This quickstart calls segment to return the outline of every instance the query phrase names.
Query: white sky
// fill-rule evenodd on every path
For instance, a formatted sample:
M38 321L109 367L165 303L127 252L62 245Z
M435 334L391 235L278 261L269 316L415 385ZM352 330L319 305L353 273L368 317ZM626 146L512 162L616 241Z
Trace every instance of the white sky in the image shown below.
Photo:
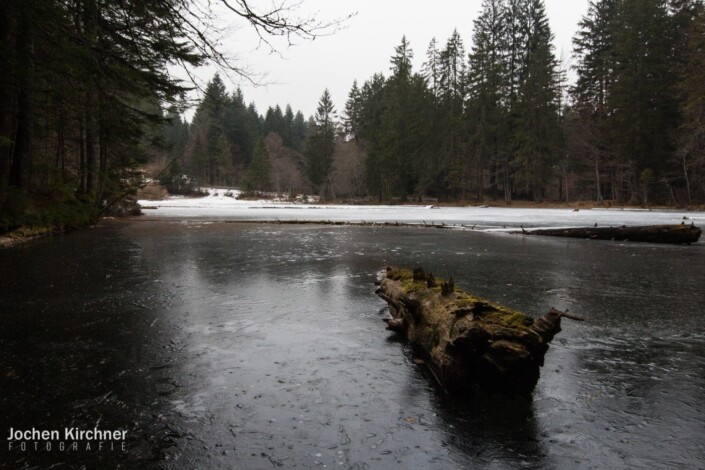
M389 76L389 61L404 34L413 48L415 71L421 67L430 40L435 36L441 49L456 27L463 40L467 51L471 49L473 23L481 8L481 0L435 0L431 2L416 0L302 0L297 13L301 16L314 16L322 21L343 18L352 13L358 13L344 23L344 29L330 36L319 37L313 41L298 40L298 44L288 48L285 43L273 41L280 54L271 54L267 46L259 47L257 39L248 26L236 27L241 24L234 15L222 14L219 20L235 28L223 39L223 47L250 69L266 76L263 80L267 85L255 87L245 82L231 81L224 77L228 90L232 91L240 84L247 103L254 102L262 115L269 106L290 104L295 112L300 109L307 118L314 113L319 99L324 89L329 89L340 116L354 79L360 84L379 71ZM545 0L550 25L555 37L556 54L566 67L570 65L571 39L577 29L577 24L587 11L589 0ZM216 69L208 66L196 70L196 76L205 82L212 77ZM253 2L253 4L268 4L267 0Z

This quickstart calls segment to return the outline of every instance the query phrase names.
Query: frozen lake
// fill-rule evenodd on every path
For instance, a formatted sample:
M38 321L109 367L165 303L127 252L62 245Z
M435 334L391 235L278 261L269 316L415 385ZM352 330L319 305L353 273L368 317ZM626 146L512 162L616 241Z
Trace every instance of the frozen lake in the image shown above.
M701 227L705 227L705 212L667 211L612 209L543 209L472 207L442 207L405 205L393 206L371 206L319 205L284 203L274 203L266 201L243 201L224 195L226 190L211 190L211 195L201 198L174 198L162 201L138 201L148 208L143 210L146 218L228 221L326 221L359 223L364 222L419 224L434 224L463 225L476 230L501 230L505 228L534 227L545 227L608 226L694 223Z
M396 207L310 207L241 202L215 196L201 200L166 200L142 219L102 222L97 228L29 242L0 252L0 423L19 429L101 428L127 430L127 451L37 452L0 447L0 468L270 469L274 468L417 469L563 469L702 468L705 461L705 296L705 244L676 246L519 236L473 230L431 230L413 227L290 225L224 222L283 218L476 224L488 227L701 222L703 214L672 212ZM491 396L456 401L445 396L424 367L416 364L409 348L384 329L385 304L373 294L375 273L387 265L422 266L440 276L451 276L465 289L536 316L554 307L584 315L586 323L567 322L550 347L532 402Z

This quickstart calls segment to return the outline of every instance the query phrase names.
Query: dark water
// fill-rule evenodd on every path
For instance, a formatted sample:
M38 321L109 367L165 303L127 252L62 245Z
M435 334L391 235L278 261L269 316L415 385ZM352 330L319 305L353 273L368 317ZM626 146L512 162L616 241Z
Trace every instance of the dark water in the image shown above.
M705 468L705 247L638 245L425 229L126 222L116 223L0 251L0 468L58 468L76 465L139 468L439 468ZM374 273L388 264L423 266L439 276L451 275L466 289L536 315L553 306L581 313L589 320L583 324L567 322L551 348L532 402L493 397L453 401L446 398L404 345L391 339L382 322L384 304L373 295ZM64 429L127 429L126 452L116 449L66 451L8 448L8 429Z

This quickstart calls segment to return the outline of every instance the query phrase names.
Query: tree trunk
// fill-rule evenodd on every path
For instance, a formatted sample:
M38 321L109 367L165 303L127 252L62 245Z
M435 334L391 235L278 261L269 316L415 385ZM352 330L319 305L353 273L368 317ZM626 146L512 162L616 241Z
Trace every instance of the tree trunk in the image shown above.
M96 140L96 136L95 119L93 115L94 110L90 98L89 99L88 105L89 109L86 118L85 140L86 170L86 192L90 197L94 197L96 195L97 187L97 163Z
M98 160L97 149L98 115L99 111L98 106L98 84L89 78L86 82L85 101L85 117L84 121L85 129L85 191L92 200L97 196L98 184ZM98 6L95 0L85 0L83 7L83 23L85 40L95 48L98 44L98 21L99 15L98 10Z
M18 0L3 0L0 4L0 140L0 209L6 203L9 184L15 130L16 100L16 88L11 86L14 80L14 54L16 49L17 35L17 24Z
M477 202L482 202L483 198L483 171L482 166L479 162L476 166L476 173L477 195Z
M65 134L65 114L63 110L63 106L59 106L57 125L57 143L55 168L60 177L61 182L64 183L65 173L65 161L66 157Z
M529 235L539 235L559 237L597 239L602 240L626 241L673 244L689 244L697 242L701 235L701 229L693 225L683 225L622 226L618 227L592 227L525 230L516 233L521 233Z
M99 184L98 193L99 203L104 197L106 188L108 160L108 131L105 120L101 119L99 122Z
M511 177L510 173L510 169L509 158L505 162L505 180L504 184L505 202L508 204L510 204L512 200Z
M687 165L687 156L685 152L683 152L682 161L682 165L685 183L686 183L686 192L688 203L689 204L693 203L692 202L691 197L691 192L690 183Z
M87 176L86 161L85 128L85 113L80 117L79 142L79 163L80 185L80 190L83 194L87 194Z
M582 319L553 309L542 317L536 319L457 289L452 280L444 282L418 268L413 271L389 268L381 275L376 293L387 302L392 318L386 320L388 329L405 335L417 354L424 359L436 378L446 391L455 395L476 389L513 395L530 396L539 378L539 369L542 365L549 343L560 330L561 317L566 316L578 320Z
M32 129L33 123L31 90L33 70L33 43L32 23L27 5L20 8L18 17L15 61L18 93L17 102L17 119L9 181L10 185L22 190L26 189L31 172L32 158Z
M596 202L603 202L602 186L599 165L599 157L595 157L595 173L596 195Z

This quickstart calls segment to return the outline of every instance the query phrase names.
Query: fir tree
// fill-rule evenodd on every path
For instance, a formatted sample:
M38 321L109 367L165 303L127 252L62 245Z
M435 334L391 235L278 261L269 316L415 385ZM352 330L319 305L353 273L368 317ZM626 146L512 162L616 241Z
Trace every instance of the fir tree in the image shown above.
M94 0L59 1L55 0L0 1L0 220L6 220L6 214L21 223L27 211L37 205L32 200L40 188L54 188L59 204L80 207L76 212L94 217L122 198L136 182L133 169L154 152L166 120L162 108L181 107L190 85L178 79L169 67L178 64L186 67L199 66L209 59L233 74L243 76L243 69L227 59L213 35L214 3L166 0L109 2ZM256 31L265 42L273 35L314 37L329 27L310 18L291 19L287 0L268 10L248 0L233 2L219 2ZM201 170L224 181L229 178L233 161L226 147L233 147L224 126L218 133L194 128L188 148L217 158ZM215 108L228 106L227 101L211 100L213 93L208 93L203 112L227 120L226 114ZM202 119L200 124L219 125L219 120Z
M466 92L467 73L465 59L466 54L462 40L456 29L447 41L446 45L439 55L439 65L438 69L439 81L437 94L439 105L438 113L440 137L439 135L440 146L437 151L441 155L436 167L444 173L442 177L444 189L455 197L462 197L466 188L468 175L467 147L464 111Z
M609 123L614 153L619 157L624 173L617 184L624 185L632 202L639 201L640 185L640 176L644 170L649 169L657 180L663 177L664 164L673 150L671 140L677 116L673 92L674 76L671 72L671 43L667 26L669 22L664 0L623 0L617 3L616 13L610 25L613 40L614 74L607 100L610 110Z
M574 136L580 140L584 160L589 164L589 174L594 174L595 199L600 202L603 198L603 166L608 162L610 155L610 137L607 121L608 115L607 98L613 79L614 61L612 50L611 24L615 10L616 0L590 1L588 13L579 24L579 29L573 41L576 61L577 82L571 90L578 118Z
M250 163L247 170L244 180L244 186L247 191L265 191L270 189L271 185L271 177L272 167L268 151L265 144L264 139L260 137L257 143Z
M543 0L531 0L527 8L528 40L522 79L518 91L516 111L516 126L514 132L515 157L512 163L518 168L517 180L535 200L542 200L545 186L552 176L551 172L556 158L556 149L558 142L559 91L560 79L552 44L553 38L546 15Z
M201 152L192 156L196 159L202 159L191 163L193 169L199 168L198 176L205 182L211 185L222 184L233 180L232 151L230 143L226 137L226 112L231 105L225 86L220 76L216 73L206 86L204 97L198 108L194 117L194 132L201 140Z
M360 125L359 136L362 147L366 150L367 156L365 163L366 184L369 191L381 201L384 196L384 184L381 169L381 162L382 146L381 142L382 128L382 116L384 109L384 99L386 87L386 79L381 73L377 73L363 84L360 94Z
M474 25L473 47L469 59L468 91L469 95L468 111L469 117L470 143L476 174L476 183L477 199L482 200L485 185L484 174L487 167L496 167L502 163L502 155L505 151L508 138L506 131L507 112L505 95L507 76L506 62L503 60L504 56L507 24L505 6L503 0L484 0L481 12ZM496 188L495 171L490 171L491 187Z
M677 133L678 150L673 159L678 171L673 173L678 174L684 188L684 201L691 204L695 197L702 201L705 196L705 76L703 72L705 68L705 8L701 7L694 10L694 17L688 27L688 36L687 48L684 55L686 63L677 85L680 98L680 126Z
M421 73L426 80L428 85L434 96L437 96L439 92L440 73L439 69L440 65L440 53L438 49L436 38L434 37L430 42L426 54L426 59L422 66Z
M302 113L299 110L295 115L293 123L292 132L292 144L293 148L300 151L306 139L307 133L307 124L305 119Z
M412 64L413 52L406 38L403 37L399 46L395 47L395 54L391 59L391 75L386 82L381 117L381 132L377 145L379 149L377 166L381 184L380 191L386 196L398 196L404 201L414 189L417 181L414 154L417 149L412 143L414 137L412 128L414 116L412 73Z
M357 80L355 80L348 95L348 99L346 102L344 114L343 127L347 138L352 139L352 138L357 139L360 133L362 98L360 90L358 86Z
M313 127L307 143L305 155L306 159L306 172L314 192L322 197L326 197L328 188L328 180L334 152L337 127L334 106L329 92L326 88L319 101Z

